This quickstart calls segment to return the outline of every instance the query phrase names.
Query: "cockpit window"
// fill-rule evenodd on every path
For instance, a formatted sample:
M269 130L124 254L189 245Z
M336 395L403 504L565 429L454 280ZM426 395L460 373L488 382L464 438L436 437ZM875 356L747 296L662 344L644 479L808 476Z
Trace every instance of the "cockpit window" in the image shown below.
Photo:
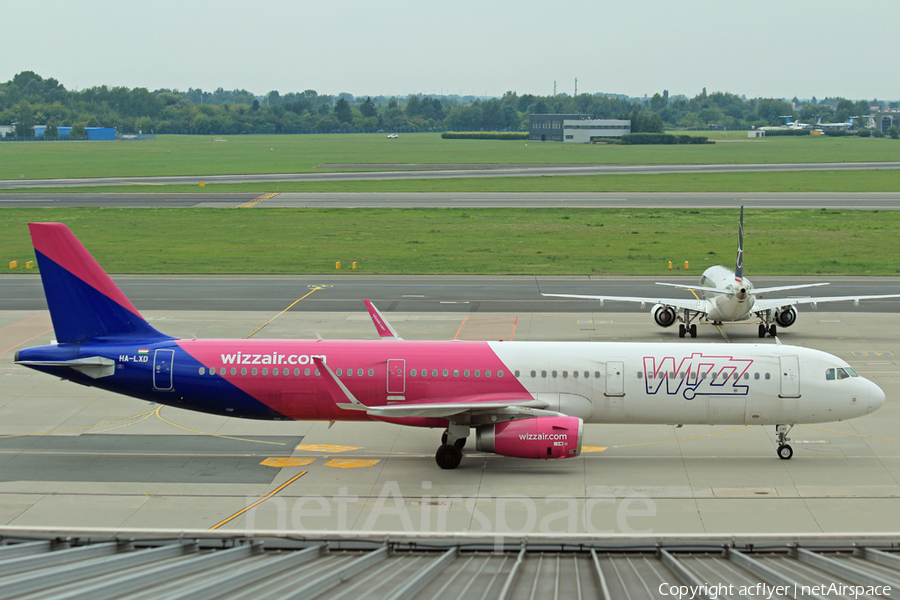
M859 377L855 370L849 367L844 367L842 368L830 368L826 370L826 380L832 381L833 380L841 380L853 377Z

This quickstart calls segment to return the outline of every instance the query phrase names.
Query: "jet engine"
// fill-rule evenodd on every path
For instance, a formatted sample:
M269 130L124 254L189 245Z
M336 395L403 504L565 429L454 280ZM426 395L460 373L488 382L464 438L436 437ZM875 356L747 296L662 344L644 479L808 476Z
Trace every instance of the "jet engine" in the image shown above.
M583 421L579 417L540 417L509 421L501 423L480 426L476 428L476 450L512 457L538 459L567 458L576 457L581 453L583 437Z
M662 327L671 327L676 321L676 313L673 307L661 304L657 304L652 308L651 313L656 323Z
M781 310L781 311L776 314L775 319L775 323L780 327L790 327L796 321L797 313L795 306L791 306Z

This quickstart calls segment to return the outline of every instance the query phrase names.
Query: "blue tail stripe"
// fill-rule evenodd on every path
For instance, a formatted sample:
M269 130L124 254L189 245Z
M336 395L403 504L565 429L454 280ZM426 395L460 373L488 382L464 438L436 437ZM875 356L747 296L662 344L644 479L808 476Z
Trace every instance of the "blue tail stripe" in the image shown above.
M61 343L79 343L89 339L128 339L155 340L172 339L153 328L142 318L95 289L38 251L35 250L41 272L41 277L57 340Z

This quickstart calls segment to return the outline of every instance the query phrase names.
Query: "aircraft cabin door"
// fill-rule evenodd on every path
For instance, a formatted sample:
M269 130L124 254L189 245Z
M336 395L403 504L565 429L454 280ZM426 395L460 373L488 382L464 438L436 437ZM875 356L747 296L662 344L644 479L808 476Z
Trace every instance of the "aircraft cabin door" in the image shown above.
M780 359L780 370L781 388L780 397L787 398L793 398L800 397L799 360L798 356L782 356Z
M154 351L153 376L153 389L157 391L171 391L173 388L173 379L172 368L174 357L174 350L168 349L158 349Z
M405 359L390 359L387 363L387 394L405 394Z
M608 361L606 364L606 396L624 396L624 363L620 361Z

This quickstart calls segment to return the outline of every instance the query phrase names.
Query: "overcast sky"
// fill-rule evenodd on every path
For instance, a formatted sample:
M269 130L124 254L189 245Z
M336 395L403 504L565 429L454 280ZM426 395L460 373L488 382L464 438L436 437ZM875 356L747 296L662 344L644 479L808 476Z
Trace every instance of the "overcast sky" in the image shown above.
M447 3L415 0L344 0L308 2L304 0L156 0L148 2L121 0L31 0L5 4L0 42L0 82L26 70L57 79L69 90L100 85L155 88L245 89L259 95L275 90L284 93L314 89L321 94L400 95L419 93L501 96L506 90L549 96L556 80L558 92L574 93L576 77L580 93L612 92L640 96L668 89L670 95L725 91L750 97L900 99L900 79L896 75L900 0L871 0L862 4L835 0L760 0L739 3L727 0L573 0L554 3L532 0L455 0Z

